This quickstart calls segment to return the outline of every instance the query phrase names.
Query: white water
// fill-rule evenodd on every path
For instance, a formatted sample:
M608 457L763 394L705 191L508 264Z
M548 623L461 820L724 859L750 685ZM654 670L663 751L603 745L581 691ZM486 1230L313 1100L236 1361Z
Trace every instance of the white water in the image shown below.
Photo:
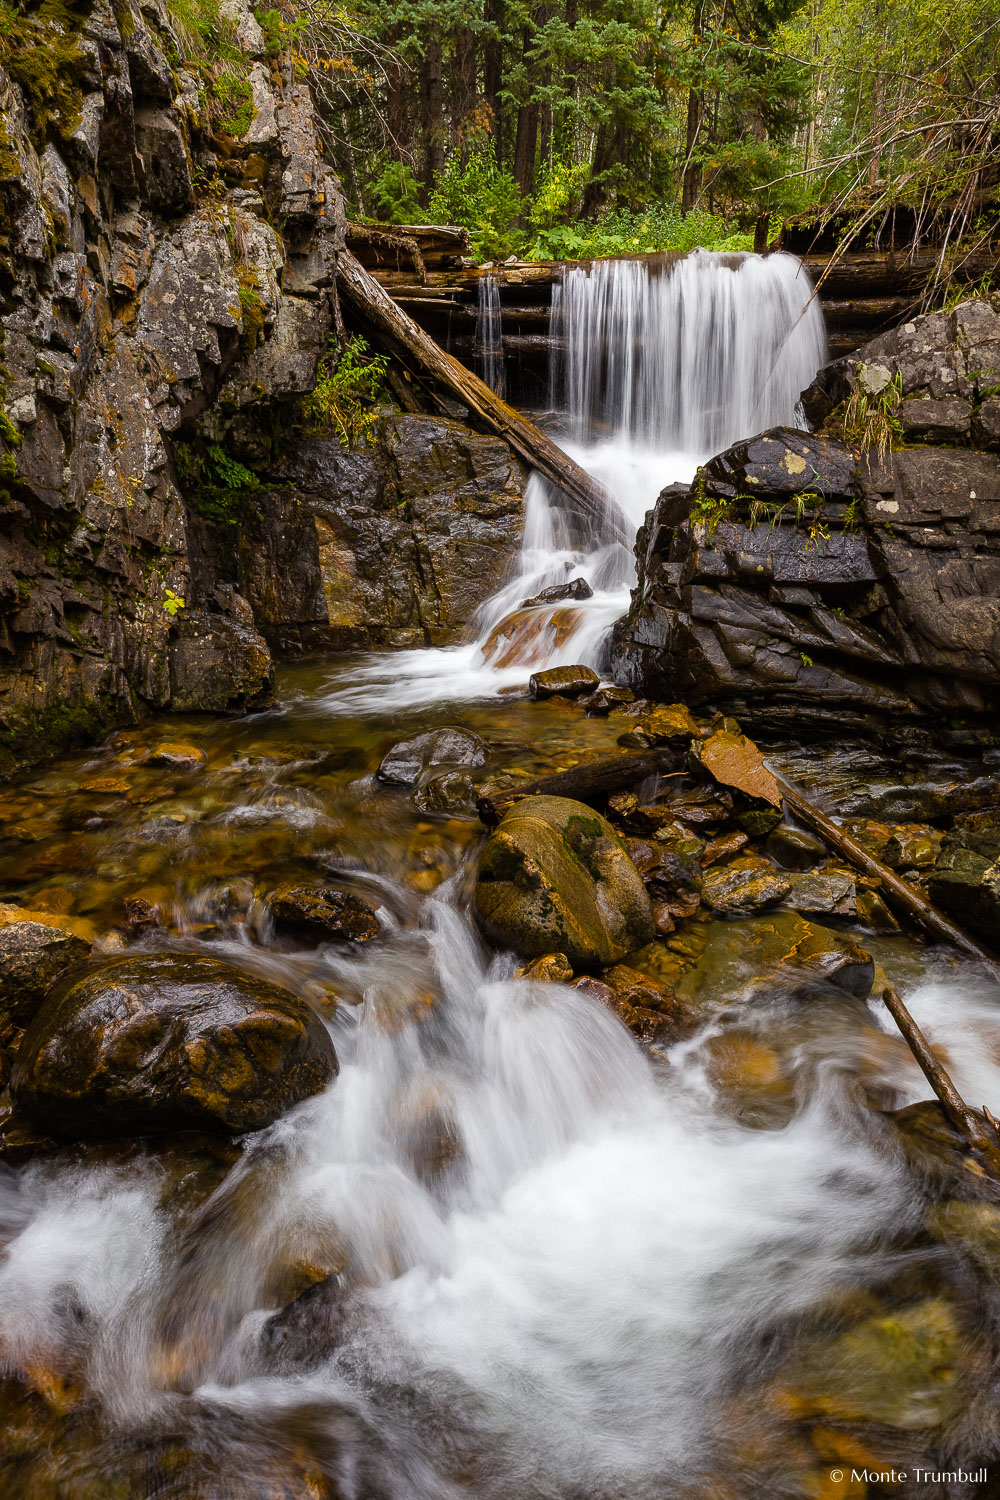
M481 378L499 397L504 398L506 385L502 341L502 316L498 282L494 274L488 273L479 279L475 349L481 365Z
M799 1112L780 1129L749 1129L717 1111L698 1036L675 1051L673 1067L657 1070L611 1014L575 990L511 980L505 959L487 966L470 926L446 900L432 900L418 929L400 933L370 956L325 960L365 989L366 1004L335 1027L343 1070L334 1085L273 1128L201 1209L175 1223L155 1168L32 1168L17 1181L0 1174L0 1221L10 1245L0 1263L0 1347L11 1366L43 1367L76 1357L123 1445L153 1431L184 1431L224 1454L228 1473L253 1472L253 1435L309 1432L347 1500L579 1500L640 1500L683 1495L699 1473L717 1471L765 1419L753 1391L781 1363L771 1344L806 1314L879 1280L905 1263L893 1246L921 1212L899 1164L868 1133L851 1081L866 1052L879 1047L881 1019L842 997L815 1003L795 1048ZM947 1036L957 1079L1000 1104L997 1006L954 979L920 985L907 998L932 1039ZM273 1267L295 1259L346 1266L342 1313L334 1329L304 1326L284 1365L267 1341ZM429 1184L414 1167L413 1138L431 1109L459 1148L444 1176ZM879 1076L904 1101L927 1094L899 1039L879 1054ZM745 1021L772 1043L790 1019L779 1007ZM426 986L439 998L413 1022L413 996ZM280 977L283 959L262 957Z
M825 359L825 333L820 306L803 266L792 255L727 255L699 251L673 262L614 260L571 268L553 293L551 407L565 414L565 429L554 434L566 451L603 485L633 535L665 484L689 481L699 464L735 441L776 425L802 425L798 397ZM524 683L533 670L582 662L601 671L607 632L627 608L635 562L630 550L559 509L559 498L545 479L533 474L526 489L524 534L516 573L485 599L464 647L395 653L370 659L353 687L333 693L323 707L339 711L381 713L436 700L483 698ZM595 591L592 599L573 607L573 621L552 622L552 606L521 622L516 639L490 640L498 625L541 590L583 576ZM494 352L499 335L499 298L495 309L481 301L479 340L489 337Z

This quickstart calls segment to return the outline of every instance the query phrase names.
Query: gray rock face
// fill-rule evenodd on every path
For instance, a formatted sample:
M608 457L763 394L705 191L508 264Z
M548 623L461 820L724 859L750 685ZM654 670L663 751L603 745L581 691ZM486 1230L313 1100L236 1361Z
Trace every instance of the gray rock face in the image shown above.
M900 420L909 438L947 438L948 447L920 442L879 459L873 450L855 452L831 436L778 429L737 445L704 466L695 493L676 485L664 490L636 540L640 576L629 613L616 627L613 652L616 679L644 693L731 706L764 722L870 723L934 713L991 717L1000 705L1000 456L956 443L978 442L993 419L990 398L978 399L1000 361L1000 319L988 303L975 302L918 320L822 370L807 396L814 415L829 414L860 376L886 387L897 377L904 391Z
M214 143L193 76L170 66L176 45L162 8L127 6L120 12L102 6L81 23L80 46L88 61L79 116L47 140L37 135L19 88L0 69L0 233L4 238L0 452L0 645L0 772L115 722L129 722L146 709L250 701L270 679L263 640L247 640L238 601L223 606L212 596L220 580L193 566L190 543L195 522L173 464L174 443L204 429L211 443L236 419L260 428L261 413L308 388L332 323L329 290L344 220L337 179L321 157L307 89L295 84L287 101L274 94L264 68L255 68L256 136L242 151L256 151L255 192L235 187L222 202L195 206L195 171L215 172ZM228 684L225 651L216 652L200 685L192 615L220 615L212 629L234 647ZM260 29L245 6L232 1L247 52L261 45ZM294 226L280 224L280 204L291 190L289 174L309 189L294 193ZM281 132L278 120L287 104L297 123Z

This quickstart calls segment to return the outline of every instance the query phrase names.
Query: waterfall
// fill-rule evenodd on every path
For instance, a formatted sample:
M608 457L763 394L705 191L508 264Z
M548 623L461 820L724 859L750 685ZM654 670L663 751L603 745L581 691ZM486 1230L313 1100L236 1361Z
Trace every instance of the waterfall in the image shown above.
M488 273L480 278L478 290L478 307L475 340L475 349L480 362L482 379L502 399L505 395L505 378L502 339L502 318L498 283L495 275Z
M586 443L603 430L628 447L683 452L704 458L755 432L777 425L800 425L799 396L825 358L825 334L821 310L805 270L791 254L734 256L699 251L673 262L616 260L569 268L553 295L552 403L566 410L573 440Z
M699 464L740 439L778 425L803 426L799 397L826 358L825 324L809 276L794 255L723 254L699 250L685 257L603 261L568 267L553 293L550 409L561 415L553 436L605 489L634 534L664 485L691 480ZM525 518L520 559L511 576L485 599L471 627L476 639L460 649L399 652L372 662L365 685L337 695L344 712L383 712L432 699L460 699L524 685L529 673L543 667L581 663L602 670L610 627L626 612L635 576L633 551L595 526L586 527L547 480L534 473L525 491ZM499 301L495 277L482 278L477 342L487 371L499 348ZM593 592L585 601L524 605L539 593L579 577Z

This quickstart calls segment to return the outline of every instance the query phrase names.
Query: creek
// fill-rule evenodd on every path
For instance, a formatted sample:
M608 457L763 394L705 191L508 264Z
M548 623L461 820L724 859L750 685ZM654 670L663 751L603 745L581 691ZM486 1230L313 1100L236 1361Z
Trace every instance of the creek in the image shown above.
M515 958L487 950L468 913L481 827L473 812L436 813L374 774L395 741L445 724L471 730L488 743L476 780L558 770L616 749L621 720L587 716L581 704L516 695L536 665L602 661L602 640L627 599L631 560L599 536L580 537L538 480L532 481L520 570L485 602L468 647L285 666L274 710L242 719L154 719L24 777L1 791L0 898L72 923L103 952L207 953L292 989L328 1022L341 1065L336 1080L267 1129L234 1142L197 1136L48 1148L0 1171L0 1415L9 1444L0 1489L14 1499L264 1500L656 1500L864 1494L829 1478L834 1466L987 1461L995 1446L994 1304L963 1243L927 1232L932 1206L885 1113L927 1098L925 1082L878 1002L827 989L810 1000L759 985L740 941L722 941L702 974L695 1033L670 1048L642 1048L610 1011L578 989L517 978ZM725 264L695 257L660 279L632 262L562 287L564 435L637 526L658 489L743 432L795 419L795 397L824 356L818 314L790 256ZM881 936L844 921L907 1001L970 1101L1000 1110L1000 1009L987 976L904 933ZM821 790L830 811L847 815L879 791L972 776L965 762L932 753L903 764L867 747L771 746L783 772ZM266 897L279 882L321 877L376 902L382 932L371 944L305 944L275 932ZM578 575L594 590L586 601L536 608L510 662L490 661L490 640L526 597ZM686 962L683 941L653 943L635 961L653 974ZM136 934L122 926L125 900L155 907L160 925ZM742 924L700 918L700 953Z

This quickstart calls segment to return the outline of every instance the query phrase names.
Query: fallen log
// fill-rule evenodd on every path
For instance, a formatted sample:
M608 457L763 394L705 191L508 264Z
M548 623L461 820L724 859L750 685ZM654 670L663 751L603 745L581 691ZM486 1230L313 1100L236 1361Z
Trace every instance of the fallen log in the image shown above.
M386 341L417 365L420 373L441 383L486 424L499 434L529 466L539 471L572 501L575 508L607 536L612 535L631 549L635 537L604 489L534 424L495 395L488 386L440 346L403 311L348 250L338 256L337 278L339 289Z
M815 832L832 848L864 873L878 880L890 905L904 913L931 937L948 943L989 970L995 978L1000 979L1000 963L932 905L927 899L870 853L769 767L774 775L786 803L800 820Z
M665 745L651 750L620 754L584 763L568 770L523 782L492 796L480 797L477 802L477 810L482 821L487 827L494 827L509 809L525 797L543 795L564 797L586 802L607 797L619 791L630 789L650 776L671 774L687 764L687 747Z
M1000 1142L988 1132L982 1120L963 1100L946 1069L935 1057L926 1039L897 992L888 986L883 992L883 1000L914 1057L934 1091L949 1121L966 1142L970 1150L982 1158L984 1165L993 1177L1000 1178ZM986 1110L985 1117L992 1130L993 1119Z

